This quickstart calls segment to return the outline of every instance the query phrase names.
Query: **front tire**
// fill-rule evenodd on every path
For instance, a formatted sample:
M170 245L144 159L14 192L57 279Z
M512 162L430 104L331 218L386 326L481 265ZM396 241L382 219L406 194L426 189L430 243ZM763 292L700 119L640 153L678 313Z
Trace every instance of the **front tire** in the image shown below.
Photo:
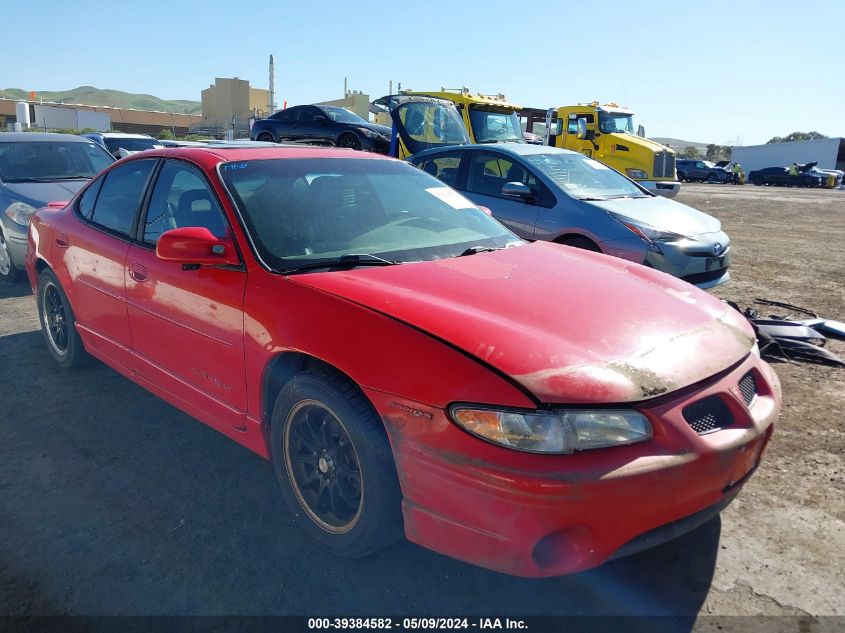
M288 506L302 529L327 549L338 555L352 558L363 557L389 545L402 536L401 493L390 447L383 426L370 404L356 386L328 369L315 369L297 375L283 387L275 403L271 422L272 458L277 478Z
M343 148L347 148L355 150L362 150L362 143L360 139L354 134L350 133L346 133L341 136L338 141L338 146Z
M58 365L65 369L71 369L81 367L87 364L90 358L75 327L75 317L67 297L54 273L46 268L40 275L37 290L37 302L42 334L47 345L48 351Z
M271 134L267 132L263 132L261 133L260 133L256 140L258 141L265 142L275 142L275 140Z
M581 236L571 236L558 241L558 243L568 246L585 250L596 252L601 252L601 250L595 242L588 238Z
M14 283L20 280L21 276L21 272L15 266L11 258L11 252L7 243L2 229L0 229L0 281L8 283Z

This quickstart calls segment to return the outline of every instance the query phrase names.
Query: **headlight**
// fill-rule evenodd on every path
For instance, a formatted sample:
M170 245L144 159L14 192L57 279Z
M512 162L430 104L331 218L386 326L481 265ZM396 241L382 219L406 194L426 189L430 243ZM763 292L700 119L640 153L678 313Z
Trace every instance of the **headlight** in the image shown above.
M645 223L614 213L609 213L612 217L645 241L649 246L653 250L660 252L659 243L668 242L672 242L685 239L685 236L672 232L666 231L662 231Z
M486 440L521 451L540 453L569 454L576 451L630 444L648 439L652 436L651 425L643 415L633 410L560 410L545 412L523 412L478 408L462 405L454 405L450 410L451 418L464 429Z
M36 208L23 202L18 201L13 203L6 208L5 213L13 222L23 226L27 226L31 216L36 210Z
M378 132L367 128L361 128L360 131L367 137L371 139L377 139L386 140L385 136Z
M641 170L630 168L626 168L626 173L628 177L637 180L642 180L648 178L647 173Z

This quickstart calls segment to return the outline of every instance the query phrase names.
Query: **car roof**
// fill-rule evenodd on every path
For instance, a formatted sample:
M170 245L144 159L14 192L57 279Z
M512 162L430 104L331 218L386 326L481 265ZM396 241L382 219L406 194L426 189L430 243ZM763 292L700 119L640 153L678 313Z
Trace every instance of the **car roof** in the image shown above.
M74 134L48 133L16 132L10 132L8 133L0 133L0 142L53 142L57 141L74 142L91 143L91 140Z
M313 158L332 158L394 160L389 157L374 153L341 148L313 146L273 144L273 146L262 145L258 147L248 147L241 145L228 145L222 144L203 147L178 147L154 149L137 153L118 162L122 163L127 161L153 157L178 158L189 160L210 169L223 162L255 160Z
M458 145L429 149L412 156L412 160L446 151L464 150L469 151L491 151L518 156L522 156L556 154L580 154L573 151L546 145L539 145L524 143L486 143L484 144Z

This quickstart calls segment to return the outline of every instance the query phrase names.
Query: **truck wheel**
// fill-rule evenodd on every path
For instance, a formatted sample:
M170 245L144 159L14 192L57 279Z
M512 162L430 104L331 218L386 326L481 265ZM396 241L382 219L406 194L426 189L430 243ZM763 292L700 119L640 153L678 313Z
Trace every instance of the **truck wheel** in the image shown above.
M401 493L392 453L383 425L364 396L356 386L329 369L315 369L297 375L283 387L275 403L271 422L272 458L277 478L288 506L302 529L332 553L347 557L362 557L381 549L402 536Z

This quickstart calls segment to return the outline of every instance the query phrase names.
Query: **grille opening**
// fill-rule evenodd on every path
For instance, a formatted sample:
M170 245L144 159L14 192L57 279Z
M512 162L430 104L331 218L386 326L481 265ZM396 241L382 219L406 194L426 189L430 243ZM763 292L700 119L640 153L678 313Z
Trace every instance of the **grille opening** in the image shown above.
M742 378L739 382L738 386L743 399L748 407L751 407L758 395L758 390L755 376L754 376L753 372L749 372L742 377Z
M682 412L684 419L695 432L701 435L722 429L731 426L734 421L733 415L725 403L719 396L713 395L685 407Z

